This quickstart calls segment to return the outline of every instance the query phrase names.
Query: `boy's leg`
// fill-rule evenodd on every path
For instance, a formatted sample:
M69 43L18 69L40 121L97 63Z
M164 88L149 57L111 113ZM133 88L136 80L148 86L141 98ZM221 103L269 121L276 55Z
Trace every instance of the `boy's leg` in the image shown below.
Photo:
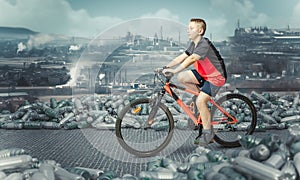
M211 128L211 115L209 110L207 104L211 97L211 96L201 91L197 99L196 103L199 113L200 111L200 115L203 125L203 129L206 130L210 130Z
M196 102L199 113L200 111L200 115L203 125L203 129L201 138L199 140L199 145L205 146L206 145L211 142L214 136L214 133L211 124L211 114L208 108L207 104L211 97L211 86L209 82L205 81L204 85L202 86L201 91L198 97Z
M198 80L196 78L191 70L187 70L189 71L184 71L179 73L178 76L178 81L187 87L187 88L196 92L199 92L199 89L196 84L199 84Z

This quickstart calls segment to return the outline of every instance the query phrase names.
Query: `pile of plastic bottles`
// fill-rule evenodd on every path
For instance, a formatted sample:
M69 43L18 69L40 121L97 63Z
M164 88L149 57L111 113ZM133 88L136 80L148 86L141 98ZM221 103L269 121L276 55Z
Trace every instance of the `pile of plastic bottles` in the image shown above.
M224 152L220 151L216 151L203 147L196 148L194 152L186 157L183 163L164 157L155 157L147 163L146 170L139 172L137 176L126 174L119 178L113 171L104 171L96 169L81 167L62 168L59 163L52 160L39 160L28 155L25 150L17 148L0 150L0 179L8 180L13 179L52 180L56 179L69 180L92 179L119 180L158 179L175 179L179 180L190 179L222 180L241 179L283 179L294 180L299 179L300 171L300 125L294 124L288 128L289 134L288 139L283 141L277 134L270 134L262 138L257 137L252 135L248 135L240 137L240 141L242 148L236 149L228 149Z
M117 116L123 108L125 106L133 100L139 98L149 97L154 94L148 92L143 94L119 95L110 95L104 96L92 95L88 95L80 97L75 97L71 99L58 101L52 97L49 102L36 102L31 104L27 104L19 108L16 112L12 113L3 110L0 116L0 128L5 129L63 129L71 129L92 127L100 129L105 128L109 128L113 129L116 121ZM249 94L243 94L248 97L249 97L254 104L257 110L258 116L257 130L278 129L283 129L287 128L289 124L298 123L300 120L300 112L299 93L295 95L279 95L275 93L266 93L260 94L254 91ZM176 127L181 128L185 128L187 125L187 121L188 117L184 114L178 104L169 95L164 95L163 102L168 107L174 117ZM184 94L186 96L182 98L185 102L192 100L191 96Z
M300 109L299 92L295 95L284 95L280 96L276 93L267 93L259 94L254 91L247 97L250 97L255 106L258 113L258 120L259 126L260 124L262 128L271 129L281 129L285 128L287 124L299 123L300 119Z
M71 129L92 127L99 128L105 127L110 128L108 127L114 128L117 113L127 104L132 100L132 96L121 97L112 95L106 96L89 95L78 98L58 101L52 97L49 102L36 102L31 104L27 104L19 108L16 112L12 113L5 111L1 113L0 120L0 127L4 129L63 129Z
M78 167L62 168L60 164L53 160L39 160L29 155L24 149L18 148L13 148L7 149L0 150L0 179L3 180L53 180L57 179L62 180L87 180L106 179L110 179L118 177L115 172L109 171L103 171L98 169L94 169L82 167Z

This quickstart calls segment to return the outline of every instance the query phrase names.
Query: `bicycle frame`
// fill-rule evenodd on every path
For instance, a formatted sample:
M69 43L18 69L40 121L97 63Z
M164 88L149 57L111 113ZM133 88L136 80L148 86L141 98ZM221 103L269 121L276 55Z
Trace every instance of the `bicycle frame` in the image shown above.
M163 88L165 92L167 92L170 96L174 98L174 99L177 103L183 110L191 119L194 123L196 125L202 124L202 121L200 115L197 119L195 116L188 106L179 98L173 90L172 88L175 88L197 96L199 95L199 92L196 92L186 88L173 84L168 81L167 81L164 86ZM234 124L238 122L238 120L234 117L229 114L226 110L219 105L211 98L209 101L212 105L216 106L221 112L232 120L231 122L227 122L227 124ZM212 125L219 124L221 123L213 120L211 122ZM226 119L222 119L223 122Z

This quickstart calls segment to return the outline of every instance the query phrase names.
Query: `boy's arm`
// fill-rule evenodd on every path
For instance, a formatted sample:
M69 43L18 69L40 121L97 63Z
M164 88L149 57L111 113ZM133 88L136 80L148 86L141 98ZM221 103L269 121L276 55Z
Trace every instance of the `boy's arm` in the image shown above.
M166 67L169 68L173 67L179 64L183 61L189 56L184 52L185 53L183 53L175 58L170 62L168 63Z
M175 69L174 68L174 73L177 73L183 70L188 67L195 62L201 58L198 54L193 54L189 56Z
M164 74L169 72L175 74L185 69L195 62L196 61L200 59L201 58L200 56L196 54L193 54L189 56L187 54L187 58L185 58L181 64L176 68L174 69L170 69L172 68L167 67L167 69L164 69L163 72Z

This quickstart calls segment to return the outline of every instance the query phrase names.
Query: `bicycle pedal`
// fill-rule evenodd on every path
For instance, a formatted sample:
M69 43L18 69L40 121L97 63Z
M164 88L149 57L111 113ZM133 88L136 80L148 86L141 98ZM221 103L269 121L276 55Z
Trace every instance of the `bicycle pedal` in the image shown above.
M196 125L195 124L194 128L191 129L193 130L198 130L200 127Z

